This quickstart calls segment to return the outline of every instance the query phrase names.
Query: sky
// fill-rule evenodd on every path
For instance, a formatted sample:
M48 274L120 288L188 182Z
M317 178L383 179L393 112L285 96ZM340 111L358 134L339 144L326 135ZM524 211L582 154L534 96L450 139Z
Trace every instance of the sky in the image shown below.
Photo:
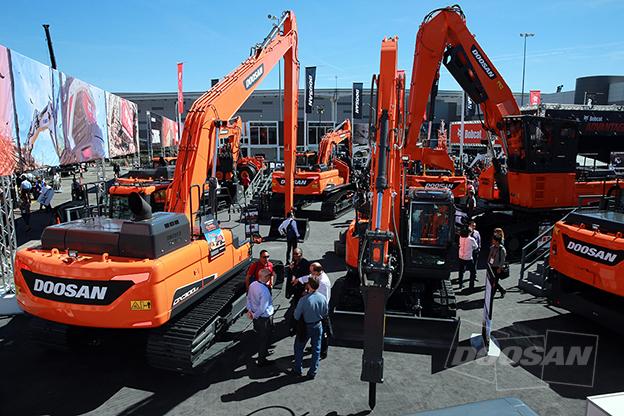
M424 16L433 9L451 4L438 1L245 1L215 1L111 0L94 2L57 0L51 4L47 2L3 1L0 19L0 44L48 65L49 59L42 23L50 23L58 69L111 92L171 92L177 89L176 62L184 62L184 91L204 91L210 88L210 79L222 77L237 67L249 54L250 47L261 41L272 26L267 14L279 15L287 8L295 11L298 26L300 68L317 65L317 88L350 87L352 82L363 82L369 86L372 73L378 72L381 41L385 36L399 36L399 65L410 77L416 34ZM624 37L623 32L624 0L567 0L481 1L469 0L461 3L469 29L514 92L521 91L523 48L522 32L536 33L527 42L525 91L538 89L546 93L555 91L557 85L564 84L564 91L574 90L576 77L592 75L624 75ZM262 89L278 88L278 75L275 69L257 88ZM440 80L440 89L460 89L444 68Z

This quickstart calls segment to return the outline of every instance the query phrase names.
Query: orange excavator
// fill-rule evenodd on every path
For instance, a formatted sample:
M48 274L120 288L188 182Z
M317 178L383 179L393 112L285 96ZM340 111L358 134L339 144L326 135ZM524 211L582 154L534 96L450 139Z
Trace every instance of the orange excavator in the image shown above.
M132 214L129 209L128 198L131 193L137 192L149 203L153 211L161 211L165 209L166 190L171 183L174 175L177 158L171 157L165 157L166 166L160 166L160 158L154 158L154 168L133 169L118 179L109 189L110 205L110 215L114 218L130 218ZM224 124L218 131L218 152L216 177L223 192L219 192L217 196L218 202L229 205L240 200L240 188L239 183L236 179L251 181L258 172L265 168L264 157L240 157L240 142L242 134L242 121L240 117L235 117ZM213 160L211 159L207 168L211 172Z
M216 164L219 129L223 127L283 56L285 66L284 112L285 164L291 184L294 171L294 147L296 143L296 120L299 65L297 57L297 27L294 13L287 10L262 42L253 47L251 56L195 102L186 119L173 181L168 189L165 211L151 214L149 207L137 192L129 195L129 205L134 215L132 221L99 217L46 227L39 246L18 251L15 262L15 280L19 306L33 317L33 328L39 341L45 344L62 345L79 335L96 336L96 328L125 329L124 333L147 334L146 354L148 363L156 367L176 371L190 371L223 350L224 346L215 344L218 334L229 326L245 309L244 272L250 263L251 244L236 237L231 229L221 228L217 218L215 191L217 187ZM286 213L292 208L292 187L286 190Z
M322 201L321 210L324 218L333 219L352 206L352 198L353 190L352 183L351 148L352 132L350 120L346 120L322 137L316 157L308 152L298 153L294 180L295 206L301 206L313 202ZM273 171L272 176L272 196L271 205L273 211L280 210L283 204L286 182L284 171Z
M250 183L259 172L266 167L263 156L242 156L240 147L243 127L242 121L240 117L236 117L228 122L226 126L222 127L220 131L219 146L219 152L217 160L217 179L224 185L230 188L236 183L235 178L244 183Z
M512 159L507 173L494 161L510 191L527 189L523 183L534 185L530 192L518 196L536 202L539 197L557 201L557 196L574 189L574 181L563 183L568 174L563 172L568 165L566 143L574 143L575 132L569 121L521 116L513 94L466 26L465 17L458 5L434 10L426 16L417 33L407 116L403 110L406 77L397 68L397 38L385 39L382 43L379 75L373 77L376 117L371 119L374 141L369 185L359 188L357 217L350 225L346 235L346 262L352 272L334 285L332 319L338 343L357 343L364 346L361 380L369 382L369 405L375 405L376 383L383 382L383 348L394 346L430 353L444 360L457 340L459 320L456 316L455 297L450 282L450 249L454 234L454 207L452 194L447 190L434 191L411 186L410 176L423 155L417 144L430 91L435 91L435 83L442 63L473 101L479 105L484 115L483 123L489 133L499 135L509 146L510 159L523 157L524 162ZM550 132L548 142L536 134L537 129ZM537 141L540 146L532 147L526 145Z
M598 207L584 208L577 209L555 224L553 231L548 261L549 275L548 282L551 288L548 294L549 301L554 305L571 311L622 334L622 322L624 314L624 192L619 186L612 186L602 199Z

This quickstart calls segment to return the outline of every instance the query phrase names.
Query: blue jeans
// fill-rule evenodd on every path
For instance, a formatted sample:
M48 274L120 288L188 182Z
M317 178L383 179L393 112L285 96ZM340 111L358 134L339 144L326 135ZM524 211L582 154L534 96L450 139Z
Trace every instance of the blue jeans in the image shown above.
M321 341L323 332L322 323L320 322L313 324L306 324L306 331L307 331L305 339L300 341L295 336L294 350L295 356L294 371L302 374L302 363L304 348L308 341L311 340L312 354L311 365L307 376L315 376L318 370L320 361Z

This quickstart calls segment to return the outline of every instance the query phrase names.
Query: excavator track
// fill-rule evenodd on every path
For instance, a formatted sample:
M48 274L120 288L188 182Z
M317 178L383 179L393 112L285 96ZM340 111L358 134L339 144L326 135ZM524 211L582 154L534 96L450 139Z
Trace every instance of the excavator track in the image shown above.
M29 325L29 335L31 340L35 343L45 348L57 351L62 351L66 352L70 350L69 337L69 326L62 324L45 320L32 316Z
M334 192L322 202L321 209L324 218L330 220L336 219L342 213L352 208L353 204L352 195L353 191L350 187L345 189L341 189Z
M244 311L245 305L244 268L203 299L181 314L160 327L150 331L148 338L146 350L146 357L149 364L154 367L172 371L188 373L192 372L198 367L220 353L222 349L215 351L209 351L210 347L214 344L219 333L226 328Z

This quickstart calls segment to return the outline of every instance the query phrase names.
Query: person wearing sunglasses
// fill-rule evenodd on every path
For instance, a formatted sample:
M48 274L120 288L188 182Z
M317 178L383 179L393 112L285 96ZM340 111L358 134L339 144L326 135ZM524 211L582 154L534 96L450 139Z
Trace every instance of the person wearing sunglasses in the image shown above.
M252 264L247 271L245 282L247 291L252 282L258 280L260 271L265 269L269 270L271 275L267 285L270 289L273 287L275 276L273 263L269 260L271 256L267 250L261 250L260 252L259 259Z

